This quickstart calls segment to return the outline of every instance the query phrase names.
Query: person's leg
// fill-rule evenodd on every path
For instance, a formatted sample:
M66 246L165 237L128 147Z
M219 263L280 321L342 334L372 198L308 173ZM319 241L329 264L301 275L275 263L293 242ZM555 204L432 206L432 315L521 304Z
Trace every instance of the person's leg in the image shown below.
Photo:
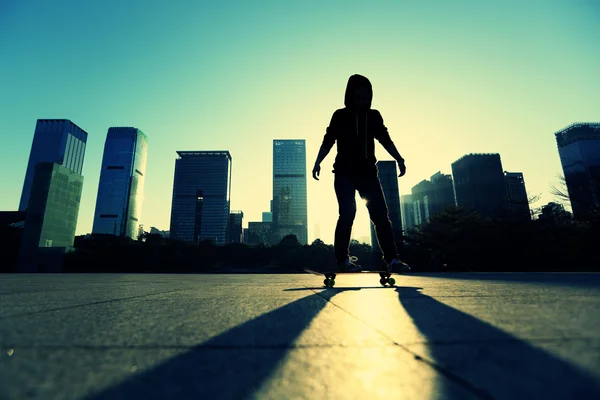
M340 263L348 259L349 255L349 243L350 243L352 227L356 212L355 191L355 186L351 177L345 174L335 173L334 186L339 208L339 215L335 231L334 248L334 253L336 258L336 262Z
M398 258L398 254L394 239L393 231L391 222L388 216L388 209L379 179L376 174L369 174L361 178L357 185L357 188L361 197L366 200L366 204L368 209L370 218L374 225L378 243L383 254L384 260L388 263L394 258Z

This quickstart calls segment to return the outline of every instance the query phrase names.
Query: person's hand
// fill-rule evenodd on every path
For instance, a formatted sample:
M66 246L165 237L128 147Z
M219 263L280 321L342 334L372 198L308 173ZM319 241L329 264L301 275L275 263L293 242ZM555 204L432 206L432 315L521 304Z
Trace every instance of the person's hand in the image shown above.
M400 171L399 177L402 177L406 172L406 168L405 163L403 159L399 160L398 161L399 172Z
M312 171L312 175L315 180L319 180L318 175L319 177L320 171L321 169L319 164L315 164Z

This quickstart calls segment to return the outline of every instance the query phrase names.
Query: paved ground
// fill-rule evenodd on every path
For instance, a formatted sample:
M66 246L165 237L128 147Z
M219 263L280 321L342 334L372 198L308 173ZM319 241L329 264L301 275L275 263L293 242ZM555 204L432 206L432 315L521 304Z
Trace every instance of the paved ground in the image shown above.
M568 399L600 398L600 274L443 274L402 277L397 288L381 288L376 275L338 276L336 289L321 288L322 278L308 275L0 275L0 399L16 399L223 398L316 398L512 399L519 398Z

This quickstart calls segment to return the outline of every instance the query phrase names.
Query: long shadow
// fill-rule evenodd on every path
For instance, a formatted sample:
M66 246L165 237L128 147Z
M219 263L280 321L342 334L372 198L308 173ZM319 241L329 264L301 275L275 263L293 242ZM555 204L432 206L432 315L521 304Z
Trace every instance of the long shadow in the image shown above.
M88 398L98 400L139 398L148 399L179 399L183 398L206 399L219 398L236 399L250 397L272 374L296 340L314 318L325 306L330 298L342 291L333 289L307 296L235 327L211 339L140 374L132 376L123 382Z
M320 294L325 297L331 294L336 294L340 291L354 291L376 289L383 290L388 289L386 290L394 289L394 287L373 286L353 287L342 287L326 288L322 286L320 287L304 287L296 288L284 289L284 291L307 291L324 290Z
M451 380L483 398L506 399L587 399L600 399L600 384L594 376L577 366L485 322L442 303L422 293L416 288L397 288L401 304L412 319L415 325L426 338L427 357L440 372ZM440 380L442 398L445 392L450 392L450 388L443 387L445 381ZM415 347L408 345L409 350L419 353ZM594 351L600 350L597 342Z
M600 273L564 273L542 272L508 272L504 273L500 272L456 272L434 273L417 273L410 273L414 276L433 277L438 277L446 279L469 280L495 281L508 282L532 283L539 284L562 286L596 288L600 289Z

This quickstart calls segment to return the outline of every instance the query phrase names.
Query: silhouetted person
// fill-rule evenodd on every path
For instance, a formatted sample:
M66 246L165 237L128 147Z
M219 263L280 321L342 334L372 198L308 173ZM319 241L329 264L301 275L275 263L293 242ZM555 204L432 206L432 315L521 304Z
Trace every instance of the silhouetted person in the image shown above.
M406 263L400 261L394 240L392 226L388 216L388 209L379 179L374 152L374 139L378 140L391 156L397 161L401 177L406 173L405 164L389 135L379 111L371 108L373 94L371 83L365 76L353 75L348 80L344 102L345 108L336 110L327 129L312 172L313 178L317 180L320 173L320 165L337 140L337 154L334 165L334 186L339 206L339 216L335 231L334 252L340 271L357 271L361 269L360 265L354 263L357 257L350 257L349 249L352 227L356 211L355 190L366 202L370 218L374 225L379 245L389 271L400 272L411 270Z

